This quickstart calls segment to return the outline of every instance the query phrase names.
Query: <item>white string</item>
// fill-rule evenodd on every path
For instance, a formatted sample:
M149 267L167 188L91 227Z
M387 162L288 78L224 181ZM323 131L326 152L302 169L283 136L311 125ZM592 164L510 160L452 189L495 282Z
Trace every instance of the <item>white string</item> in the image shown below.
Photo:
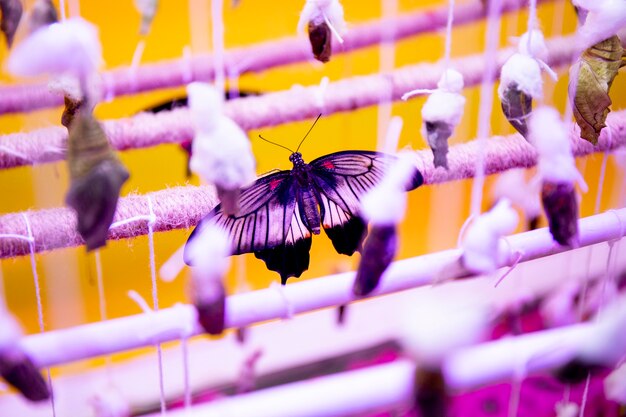
M496 53L499 39L501 18L500 13L502 0L493 0L488 2L488 15L485 52L484 56L486 64L483 80L481 84L480 96L479 119L477 137L477 142L479 149L475 170L471 196L471 214L476 215L480 214L485 180L484 165L486 142L490 127L490 121L493 104L493 81L495 77L496 65Z
M422 95L431 94L435 92L437 90L433 89L415 89L403 94L401 97L401 100L405 101L409 98L415 95Z
M608 152L604 152L602 163L601 170L598 181L598 187L595 204L594 214L598 214L600 210L601 201L605 175L606 174L606 170L608 159Z
M288 297L284 290L284 286L274 281L271 282L270 288L275 290L278 294L280 298L284 301L285 307L285 312L283 316L284 319L289 319L293 318L294 314L294 307L291 301Z
M65 0L60 0L59 2L59 6L61 18L61 21L65 21L66 19L66 9Z
M332 33L336 38L340 44L343 44L344 42L343 38L341 36L332 24L325 13L322 13L325 22L330 29Z
M189 410L192 404L192 396L189 375L188 347L188 338L185 334L181 338L181 343L183 366L183 373L184 395L184 409Z
M532 35L534 30L536 26L537 17L536 6L536 0L530 0L528 8L529 9L528 13L527 30L528 35L527 42L527 47L528 51L532 53L531 42Z
M193 75L192 54L191 47L187 44L183 49L182 62L181 60L182 66L183 81L187 84L193 81Z
M445 43L445 53L444 57L445 61L445 68L446 70L450 68L451 47L452 33L453 20L454 14L455 0L449 0L448 14L447 19ZM446 77L446 85L447 83L447 71L444 71L444 77Z
M37 309L39 327L41 333L44 333L45 328L44 326L43 309L39 282L39 278L36 266L35 251L35 242L30 223L26 214L22 213L27 228L30 258L32 272L34 280ZM51 392L53 391L52 386L52 382L50 368L46 368L48 385ZM56 417L56 411L54 399L54 395L50 395L50 400L53 417Z
M211 14L213 42L214 81L216 90L222 95L224 91L225 81L224 50L224 36L223 13L223 0L211 0Z
M157 287L156 268L153 231L153 227L156 222L156 217L153 210L152 200L149 196L147 197L149 210L148 231L149 255L152 288L153 310L158 311L159 307ZM156 347L157 349L159 376L160 398L161 415L165 415L166 411L165 392L164 386L163 365L162 351L161 344L157 343Z
M591 374L592 373L588 373L586 381L580 408L579 413L579 417L584 417L584 413L587 401L588 391L590 382Z

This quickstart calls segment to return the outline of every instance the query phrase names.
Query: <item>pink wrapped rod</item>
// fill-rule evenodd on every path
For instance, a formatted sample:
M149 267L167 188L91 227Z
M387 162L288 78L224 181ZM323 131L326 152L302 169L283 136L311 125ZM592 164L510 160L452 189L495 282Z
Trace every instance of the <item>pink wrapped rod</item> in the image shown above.
M277 125L316 117L320 112L326 115L380 104L380 100L399 100L405 92L417 89L434 89L444 70L443 63L432 63L406 66L388 73L354 77L330 83L327 87L321 102L319 84L296 90L292 89L262 95L231 100L224 104L224 113L245 130ZM149 147L165 143L179 143L193 139L192 121L187 107L176 110L154 114L144 113L131 117L104 122L104 127L112 146L120 150ZM17 133L0 136L0 169L60 160L64 158L62 150L66 148L67 130L61 127L48 127L25 133ZM466 87L475 86L481 82L485 68L484 56L480 54L452 60L451 66L462 69ZM549 51L548 64L555 67L569 64L574 50L574 36L553 38L547 42ZM497 58L499 68L514 51L512 47L499 51Z
M487 175L505 171L511 168L527 168L537 164L537 155L535 149L518 135L514 134L506 137L494 137L487 141L483 151L479 142L473 141L451 147L448 158L449 170L434 169L430 149L417 151L418 167L424 178L424 184L433 184L473 177L476 167L475 161L479 152L484 152L485 160L485 171ZM210 211L216 203L214 190L208 187L183 186L147 194L154 203L154 212L157 218L154 227L154 231L165 231L190 227L196 225L204 215ZM34 245L37 252L82 245L82 240L75 230L75 214L68 208L55 208L28 212L35 240ZM626 111L611 112L608 119L610 128L604 129L596 146L579 138L579 131L573 124L569 132L574 156L583 156L598 152L612 151L626 144ZM118 208L114 222L149 213L146 196L121 197L118 203ZM0 234L27 235L26 227L20 212L0 216ZM29 245L21 239L0 239L0 258L20 256L29 253ZM109 239L120 239L144 235L148 232L145 224L135 223L110 230Z
M150 314L141 314L32 335L22 338L21 345L38 367L46 367L137 348L199 334L203 332L197 321L195 308L189 304L160 310ZM356 298L351 291L356 272L347 272L286 285L280 292L271 288L229 296L226 305L226 328L241 328L253 324L319 309L347 304ZM379 286L367 297L382 295L431 284L437 277L442 268L457 259L462 254L458 248L394 262L385 273ZM515 253L521 253L520 261L524 262L563 252L568 249L554 243L547 228L507 236L511 256L502 259L498 266L502 267L512 264ZM626 223L626 208L580 219L580 246L587 246L623 237Z
M134 70L130 68L118 68L103 74L102 93L104 97L114 97L158 89L181 86L196 80L206 81L214 78L214 60L212 56L203 55L192 58L188 61L184 59L170 60L152 64L146 64ZM446 24L447 6L438 8L429 10L421 10L394 18L375 21L353 26L346 34L342 45L333 40L333 50L340 54L380 43L384 33L391 41L443 28ZM292 37L229 50L224 56L224 68L231 70L237 69L237 73L258 72L272 67L304 61L311 59L310 46L307 39ZM59 106L63 104L63 96L49 92L48 84L33 84L0 88L0 114L32 111L43 108ZM458 5L455 9L454 20L456 24L468 23L484 18L485 12L481 2L477 0L467 4ZM523 0L504 0L503 5L503 12L517 10L527 3ZM386 27L394 29L389 35Z

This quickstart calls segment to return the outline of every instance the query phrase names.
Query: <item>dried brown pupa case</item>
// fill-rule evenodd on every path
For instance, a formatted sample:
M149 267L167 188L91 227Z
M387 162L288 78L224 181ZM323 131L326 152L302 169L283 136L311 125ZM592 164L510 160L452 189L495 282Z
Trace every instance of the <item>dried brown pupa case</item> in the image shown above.
M12 46L13 40L23 13L23 7L20 0L0 0L0 10L2 13L2 17L0 21L0 29L4 34L9 48Z
M66 197L66 203L76 211L78 232L85 241L88 251L105 245L108 231L113 219L121 187L129 177L128 171L124 167L116 156L109 143L103 128L90 112L79 113L73 121L69 130L68 147L68 154L67 158L70 172L70 187Z
M543 206L548 220L550 233L552 234L554 240L561 245L566 246L574 247L578 246L578 203L574 184L566 182L553 182L545 180L543 181L541 194Z
M523 137L527 139L528 129L527 124L527 120L532 110L532 97L518 88L518 84L512 81L503 92L501 100L501 105L503 112L510 123Z
M581 130L581 137L596 145L601 131L606 126L605 122L612 102L608 94L612 83L618 72L619 68L625 65L624 56L624 50L618 37L614 36L595 45L583 52L578 63L578 74L574 99L574 117Z
M79 113L84 102L84 100L77 100L65 95L64 100L65 107L61 117L61 121L62 125L66 127L69 131L71 123L74 119Z
M330 28L323 19L320 23L315 23L311 20L308 24L308 32L312 50L315 58L321 62L325 63L328 62L332 53L332 33Z
M353 287L353 294L360 297L368 295L378 286L381 276L393 260L396 253L398 241L395 225L379 225L373 224L363 247L361 258Z

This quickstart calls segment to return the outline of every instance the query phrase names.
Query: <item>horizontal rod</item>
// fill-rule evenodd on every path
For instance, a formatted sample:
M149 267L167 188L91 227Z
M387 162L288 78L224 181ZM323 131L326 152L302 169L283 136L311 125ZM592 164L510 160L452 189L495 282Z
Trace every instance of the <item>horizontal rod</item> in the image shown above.
M202 330L197 321L195 309L191 304L163 309L153 313L135 315L27 336L20 342L39 367L46 367L156 344L178 339L182 337L201 334ZM239 328L262 322L329 307L344 305L355 300L352 291L355 272L347 272L290 284L279 289L270 288L229 296L226 305L226 327ZM371 296L393 293L433 283L442 268L456 261L462 252L457 249L434 253L394 262L384 275L379 287ZM626 208L580 219L579 225L580 246L583 247L621 238L626 230ZM546 227L532 231L520 233L507 237L511 256L499 266L503 267L512 264L516 253L521 253L521 263L569 250L555 243Z
M193 81L206 81L214 78L214 64L212 56L204 54L186 59L166 60L156 63L142 65L136 68L124 67L103 72L102 97L114 97L134 94L157 89L177 87ZM389 19L380 19L351 27L344 37L344 44L339 44L333 38L333 50L337 55L380 43L384 35L386 39L397 40L442 28L446 25L447 5L432 9L420 10ZM228 73L258 72L275 67L313 59L308 39L301 37L290 37L227 50L224 57L224 66ZM63 97L50 91L46 83L0 87L0 114L22 112L63 105ZM455 9L454 21L456 25L474 22L485 16L485 10L481 2L477 0L471 3L458 5ZM503 4L503 12L517 10L528 2L521 0L505 0Z
M436 87L444 68L444 62L405 66L389 73L353 77L329 83L323 91L316 85L230 100L225 103L225 113L246 131L276 125L313 118L322 113L327 115L380 104L381 100L399 100L405 92L417 89L432 89ZM185 107L156 114L146 112L131 117L104 121L104 128L113 147L120 150L151 147L167 143L178 143L193 139L193 129L189 109ZM0 136L0 169L64 160L68 129L60 126L54 126L23 133L16 133ZM478 85L482 79L485 67L483 54L477 54L450 61L452 66L462 72L466 87ZM570 64L575 47L574 36L551 39L547 41L549 52L547 63L555 67ZM516 51L512 47L499 51L497 57L498 69Z
M151 193L141 196L120 197L114 222L149 214L148 197L153 201L156 218L154 230L159 232L192 227L217 204L215 194L212 187L182 186ZM68 208L55 208L25 212L32 228L35 251L39 252L82 245L83 241L76 230L76 219L74 211ZM424 177L425 184L434 184L474 177L475 161L481 151L479 142L474 140L450 147L448 158L449 170L437 169L433 166L431 149L416 151L418 166ZM485 142L485 171L487 175L501 172L513 168L528 168L538 163L535 149L517 133L506 137L493 137ZM608 114L608 127L603 130L598 143L595 147L588 142L579 138L579 129L573 123L570 135L574 156L583 156L598 152L610 151L626 144L626 110ZM14 213L0 216L0 258L22 256L29 253L30 245L28 241L6 235L29 235L22 213ZM124 239L147 234L148 229L145 221L137 221L111 230L108 239Z
M415 364L405 358L391 363L280 386L194 406L190 409L171 411L168 415L175 417L254 415L258 417L331 417L347 415L358 415L408 406L412 403L415 369ZM543 371L555 370L577 357L578 353L595 338L604 335L606 320L580 324L488 342L457 351L444 360L443 371L444 379L449 389L472 389L482 384L496 383ZM626 346L622 337L616 347L611 339L598 343L597 357L611 355L613 359L607 361L607 366L614 366L619 358L626 353ZM611 325L613 332L626 326L626 311L623 307L616 315ZM626 301L623 297L615 303Z

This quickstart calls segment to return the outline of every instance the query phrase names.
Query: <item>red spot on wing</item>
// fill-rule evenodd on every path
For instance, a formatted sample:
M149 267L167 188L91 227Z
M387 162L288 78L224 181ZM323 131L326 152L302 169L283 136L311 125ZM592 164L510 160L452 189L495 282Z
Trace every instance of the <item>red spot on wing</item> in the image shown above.
M270 182L269 187L271 192L272 191L274 190L281 184L282 180L282 179L272 179Z
M322 166L327 169L335 169L335 165L330 161L326 161L324 162L323 162Z

